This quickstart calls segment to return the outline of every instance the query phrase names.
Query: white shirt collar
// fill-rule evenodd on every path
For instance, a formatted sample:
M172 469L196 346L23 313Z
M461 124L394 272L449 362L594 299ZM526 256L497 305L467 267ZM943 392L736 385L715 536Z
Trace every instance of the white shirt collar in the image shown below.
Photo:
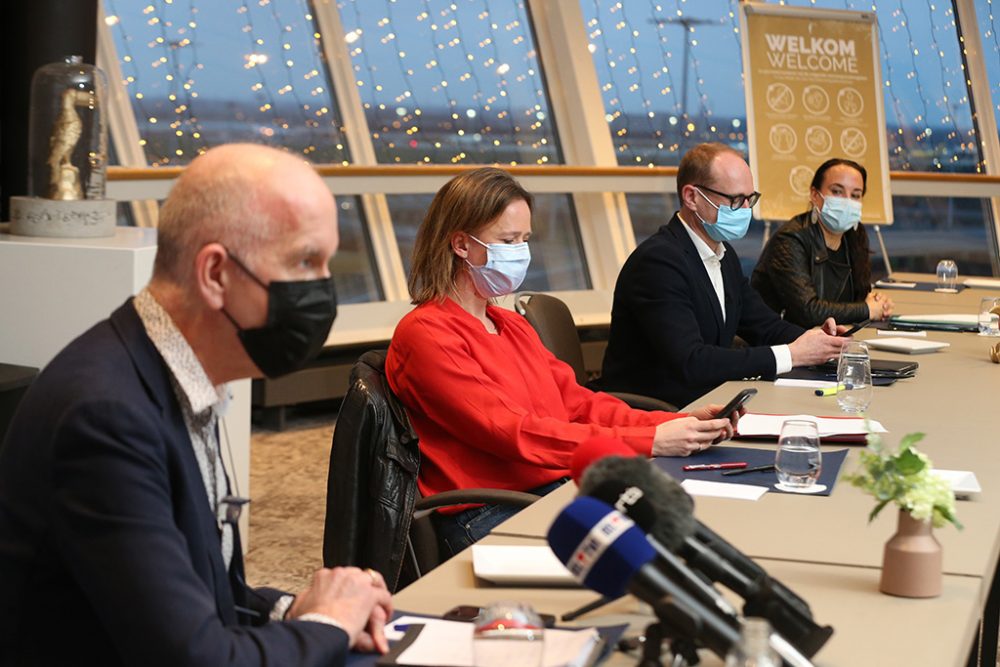
M689 225L681 216L678 211L678 217L681 221L683 226L693 243L700 258L703 262L712 259L721 262L725 254L726 250L725 244L720 242L718 245L718 251L714 251Z

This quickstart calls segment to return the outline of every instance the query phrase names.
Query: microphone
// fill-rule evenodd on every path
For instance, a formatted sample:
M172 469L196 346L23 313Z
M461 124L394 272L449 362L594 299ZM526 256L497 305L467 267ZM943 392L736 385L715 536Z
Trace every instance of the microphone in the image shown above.
M674 480L644 459L634 457L606 456L588 467L575 460L577 467L587 469L579 483L581 493L614 505L617 510L626 514L671 552L683 556L689 566L711 581L721 583L745 599L744 613L749 616L760 616L768 619L776 630L807 655L812 656L823 646L833 632L830 626L821 627L814 622L808 604L789 589L769 576L762 568L694 517L692 499ZM592 451L580 453L599 457L603 452Z
M618 597L628 591L652 606L658 618L678 636L697 641L723 659L740 636L738 631L661 572L653 563L657 554L644 533L628 518L605 503L590 497L579 497L562 511L549 529L548 540L551 549L577 579L590 588L608 597Z

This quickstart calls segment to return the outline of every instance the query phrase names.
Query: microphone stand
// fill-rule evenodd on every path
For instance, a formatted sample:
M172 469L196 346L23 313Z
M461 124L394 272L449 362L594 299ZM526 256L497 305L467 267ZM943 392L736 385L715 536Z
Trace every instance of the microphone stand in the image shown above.
M661 667L662 645L664 641L670 641L670 651L673 656L671 667L687 667L699 664L700 660L697 654L697 646L692 640L677 635L668 625L660 620L649 625L646 629L642 656L636 667Z

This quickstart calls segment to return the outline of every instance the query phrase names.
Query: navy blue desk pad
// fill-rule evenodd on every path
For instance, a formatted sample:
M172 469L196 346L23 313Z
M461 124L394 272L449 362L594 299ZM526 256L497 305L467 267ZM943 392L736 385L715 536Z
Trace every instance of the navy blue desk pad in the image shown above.
M830 372L821 368L811 366L809 367L799 367L778 376L780 378L810 380L836 381L836 371ZM872 382L873 386L890 386L901 378L878 376L873 375Z
M897 281L901 283L911 283L915 282L915 286L911 287L891 282L887 282L883 279L876 283L876 289L894 289L906 291L911 291L932 292L936 291L938 284L934 282ZM966 288L965 284L958 283L955 288L956 292L960 292Z
M609 626L593 626L598 632L603 645L602 650L590 664L597 664L605 660L616 647L622 636L629 627L625 624ZM385 664L395 664L390 662L386 662L386 658L392 659L393 649L401 642L406 640L406 636L398 642L390 642L390 652L385 656L375 653L365 653L353 651L349 652L345 661L345 667L375 667L380 660ZM404 616L409 616L433 618L441 618L437 616L414 613L398 610L394 610L391 621ZM581 627L555 626L559 629L586 629Z
M682 466L696 464L707 464L731 462L747 462L748 467L774 464L775 449L760 449L718 445L686 458L676 457L658 457L653 459L653 463L660 469L679 481L690 479L717 482L764 486L768 487L769 492L788 493L775 488L777 478L774 470L744 473L738 475L722 476L723 470L684 471ZM827 486L826 490L812 494L794 494L801 495L830 496L839 475L840 469L847 455L847 448L833 451L826 450L822 451L822 469L818 483Z

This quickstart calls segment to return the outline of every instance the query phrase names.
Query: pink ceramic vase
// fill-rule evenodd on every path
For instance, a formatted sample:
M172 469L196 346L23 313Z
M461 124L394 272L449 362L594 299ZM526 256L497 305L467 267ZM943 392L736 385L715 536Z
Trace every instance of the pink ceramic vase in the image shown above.
M917 521L907 511L900 509L899 514L897 532L885 545L880 586L881 592L897 596L915 598L926 598L940 595L942 588L942 549L932 532L931 521Z

